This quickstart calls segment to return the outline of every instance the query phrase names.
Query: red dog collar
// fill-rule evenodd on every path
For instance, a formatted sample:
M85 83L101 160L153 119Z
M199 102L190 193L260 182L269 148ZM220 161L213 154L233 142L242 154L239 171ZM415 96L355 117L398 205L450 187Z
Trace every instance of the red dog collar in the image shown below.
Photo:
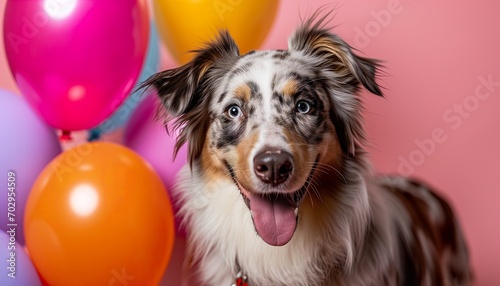
M237 275L235 281L231 286L249 286L248 282L246 281L248 280L246 275L244 275L240 270Z

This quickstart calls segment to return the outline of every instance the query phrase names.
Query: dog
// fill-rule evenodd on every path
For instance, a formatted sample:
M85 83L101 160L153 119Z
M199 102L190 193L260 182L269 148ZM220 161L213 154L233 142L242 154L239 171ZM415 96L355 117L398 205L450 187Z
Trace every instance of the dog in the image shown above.
M378 96L384 95L376 80L382 66L379 61L360 56L344 41L328 29L326 17L315 16L304 21L289 38L288 50L252 51L242 55L228 32L221 31L216 39L197 51L192 61L180 67L155 74L142 84L142 88L155 88L168 121L179 131L175 151L188 142L188 163L178 176L175 192L188 233L188 252L185 265L193 285L295 285L469 285L472 279L467 248L463 233L449 204L428 186L416 180L397 176L374 175L364 150L365 138L362 122L360 92L361 87Z

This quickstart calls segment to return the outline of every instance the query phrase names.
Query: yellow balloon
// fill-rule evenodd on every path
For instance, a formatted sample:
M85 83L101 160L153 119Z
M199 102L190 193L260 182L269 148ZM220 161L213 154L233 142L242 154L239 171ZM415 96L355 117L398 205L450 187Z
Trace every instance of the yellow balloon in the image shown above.
M193 55L190 51L202 48L204 43L215 38L218 30L227 29L235 40L242 54L260 47L271 27L278 7L278 0L154 0L154 9L156 21L160 35L173 56L179 63L183 64L189 61Z

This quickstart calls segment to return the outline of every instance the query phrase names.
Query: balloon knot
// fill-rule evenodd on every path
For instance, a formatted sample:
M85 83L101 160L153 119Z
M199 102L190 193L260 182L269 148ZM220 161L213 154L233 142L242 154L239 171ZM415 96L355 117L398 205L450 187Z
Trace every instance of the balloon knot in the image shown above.
M62 130L62 132L59 139L62 141L68 141L72 140L71 133L71 131L66 130Z

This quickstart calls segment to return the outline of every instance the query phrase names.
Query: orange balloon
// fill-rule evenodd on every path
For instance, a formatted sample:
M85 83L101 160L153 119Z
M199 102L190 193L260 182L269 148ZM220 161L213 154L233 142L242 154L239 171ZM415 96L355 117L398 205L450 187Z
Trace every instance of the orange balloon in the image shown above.
M279 4L279 0L154 0L154 6L155 18L160 35L173 56L178 62L184 64L192 58L191 50L202 48L204 43L214 38L218 30L223 29L229 30L239 47L241 54L260 47L272 25Z
M111 143L87 143L67 151L57 157L47 165L35 182L27 202L24 221L27 247L37 269L47 283L52 286L135 285L158 285L170 257L174 240L174 225L172 209L165 189L160 179L149 165L138 155L125 147Z

